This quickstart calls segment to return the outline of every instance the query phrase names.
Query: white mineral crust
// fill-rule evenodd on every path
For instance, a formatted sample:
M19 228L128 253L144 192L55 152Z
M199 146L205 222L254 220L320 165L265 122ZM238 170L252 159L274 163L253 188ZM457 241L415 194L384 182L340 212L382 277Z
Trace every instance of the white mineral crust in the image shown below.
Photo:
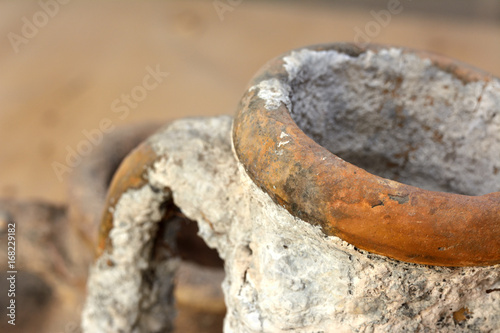
M500 331L500 276L498 266L477 268L445 268L403 263L361 251L338 238L325 236L318 228L292 216L284 209L276 204L251 181L235 158L231 144L231 117L218 117L177 121L151 139L158 154L166 156L149 171L150 182L154 188L169 187L172 191L174 201L188 217L199 222L200 236L212 247L216 248L225 262L226 277L223 286L228 310L224 326L224 332L483 332ZM95 279L89 283L89 290L101 290ZM151 194L134 192L153 202ZM107 294L105 296L120 300L123 296ZM136 222L130 221L130 225L141 224L141 217ZM128 208L118 206L117 212ZM138 216L144 216L139 206ZM138 287L128 287L137 292Z
M153 287L144 282L144 272L150 268L148 260L160 212L160 203L169 197L159 189L170 189L175 204L191 219L198 221L201 237L224 258L226 275L223 285L228 312L224 324L225 333L266 332L381 332L500 332L500 266L461 268L434 267L400 262L359 250L338 238L325 236L319 228L292 216L253 183L237 160L232 148L231 131L232 117L223 117L177 120L149 140L157 154L163 157L149 171L149 184L140 189L128 191L120 200L114 213L115 225L110 235L115 250L102 256L94 266L88 287L89 293L83 319L85 332L156 332L153 327L167 327L171 312L170 303L156 294L156 289L167 290L176 264L172 261L163 264L156 277L163 282ZM271 79L254 86L269 109L275 109L284 102L299 126L310 136L332 151L358 153L362 162L367 154L380 157L382 167L389 161L405 168L399 170L401 179L428 189L449 190L477 195L499 190L500 118L498 114L500 81L464 83L420 58L397 49L389 49L352 57L332 51L299 51L285 58L285 66L289 74L289 83ZM400 156L409 146L414 145L403 162ZM374 168L388 178L392 175L390 170ZM287 133L281 133L281 145L287 145ZM326 68L336 75L319 75Z

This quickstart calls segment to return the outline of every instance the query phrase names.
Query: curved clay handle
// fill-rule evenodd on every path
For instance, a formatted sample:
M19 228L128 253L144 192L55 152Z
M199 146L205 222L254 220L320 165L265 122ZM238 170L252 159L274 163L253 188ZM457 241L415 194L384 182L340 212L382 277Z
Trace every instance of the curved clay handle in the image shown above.
M116 173L114 174L113 179L109 188L104 209L99 231L99 235L97 249L97 256L101 255L105 249L110 247L109 238L109 233L113 226L113 210L120 197L128 190L142 187L148 182L145 170L149 169L159 157L154 151L149 142L145 141L132 151L122 162Z

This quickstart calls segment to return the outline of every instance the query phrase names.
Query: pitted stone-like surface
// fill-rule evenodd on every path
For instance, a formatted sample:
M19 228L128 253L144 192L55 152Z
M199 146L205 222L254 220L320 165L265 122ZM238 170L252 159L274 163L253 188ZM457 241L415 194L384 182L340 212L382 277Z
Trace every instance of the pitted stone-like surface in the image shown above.
M149 173L150 182L157 188L167 187L172 190L174 201L189 218L198 221L201 235L209 245L216 248L225 261L226 277L223 285L228 311L225 323L225 332L362 332L484 332L500 330L500 279L499 266L472 268L443 268L404 263L360 251L336 237L327 237L317 228L292 216L284 209L276 204L254 184L239 166L232 152L230 136L231 117L177 121L151 139L157 154L164 156ZM466 316L459 316L460 311L465 312Z
M84 331L89 333L100 332L128 332L132 333L145 332L163 332L171 326L174 309L170 298L175 270L178 263L177 259L167 260L155 264L151 259L151 254L159 222L162 216L161 204L169 198L169 192L164 193L148 185L138 189L131 189L122 196L117 204L113 213L114 217L114 226L110 233L111 247L101 255L91 269L87 289L87 298L82 317L82 327Z
M156 230L156 222L161 218L161 203L168 199L171 190L175 204L190 218L198 221L201 235L209 245L216 248L225 262L226 277L223 284L228 311L225 321L225 332L390 332L492 332L500 329L500 266L461 268L433 267L404 263L360 251L338 238L325 236L320 229L293 216L276 204L251 181L234 157L231 145L231 117L179 120L149 140L161 158L148 173L150 184L136 190L130 190L121 197L114 212L114 227L109 235L114 249L104 253L93 268L89 285L89 294L83 320L85 332L149 332L166 328L172 311L168 295L175 263L167 260L162 267L156 267L152 285L145 283L144 274L151 269L148 258Z

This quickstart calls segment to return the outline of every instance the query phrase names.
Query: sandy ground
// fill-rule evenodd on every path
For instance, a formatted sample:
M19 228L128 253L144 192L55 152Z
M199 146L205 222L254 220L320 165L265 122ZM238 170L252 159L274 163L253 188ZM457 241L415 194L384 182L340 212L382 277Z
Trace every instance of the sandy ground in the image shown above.
M494 1L476 1L476 5L457 14L457 10L413 10L409 1L401 1L401 11L378 23L372 11L387 10L387 2L380 1L370 7L298 2L257 2L248 0L218 13L212 1L112 1L104 2L75 0L51 9L52 17L46 14L38 1L0 1L0 105L0 197L27 198L43 198L61 203L65 201L65 187L72 170L66 159L69 151L93 149L103 129L149 120L162 121L173 118L233 113L248 80L269 59L292 48L319 43L355 40L359 30L363 31L372 42L409 46L438 52L464 61L500 76L500 5ZM94 144L85 146L89 133L94 133ZM123 100L134 91L138 102ZM147 75L151 71L161 72L156 81ZM150 90L140 89L145 83ZM54 170L55 162L60 172Z

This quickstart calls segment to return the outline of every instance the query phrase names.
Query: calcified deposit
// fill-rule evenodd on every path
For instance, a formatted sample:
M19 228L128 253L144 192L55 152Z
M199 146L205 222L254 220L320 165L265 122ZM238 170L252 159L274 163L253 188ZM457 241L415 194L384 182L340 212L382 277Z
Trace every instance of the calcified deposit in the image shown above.
M235 156L232 140L232 117L179 120L169 125L147 141L159 158L143 172L147 177L147 183L124 193L114 207L112 228L109 234L110 245L94 264L88 286L88 297L83 317L84 332L160 332L169 327L173 306L170 298L171 278L176 266L175 258L157 262L150 259L165 201L172 199L187 217L198 222L201 236L209 246L217 249L225 264L226 276L223 285L228 312L225 321L225 332L493 332L500 330L500 266L472 267L441 267L406 263L363 251L334 236L326 236L322 229L293 216L253 182ZM472 97L473 103L462 112L435 115L443 118L444 125L438 128L441 142L458 142L456 157L448 157L435 149L425 127L433 124L431 117L424 115L416 127L391 114L398 104L385 102L373 91L369 100L347 105L321 89L340 86L336 80L318 85L305 80L298 96L280 100L283 89L269 84L248 89L261 89L260 97L272 108L275 102L297 106L294 117L305 132L326 146L332 146L356 163L358 159L367 163L368 153L380 159L372 165L376 173L382 162L391 158L391 165L401 163L400 180L433 189L480 194L498 190L499 176L491 171L498 165L498 156L500 144L498 106L500 87L497 81L469 86L432 67L429 62L412 63L395 49L376 58L372 52L357 58L357 65L373 68L390 62L391 58L402 59L403 67L395 70L412 70L441 76L451 94L458 89ZM340 121L324 112L328 110L359 109L362 117L370 117L363 130L350 123L349 113L339 115ZM352 60L349 56L330 53L318 60L335 72L336 65ZM425 143L398 161L399 144L403 140ZM393 125L404 132L398 134L380 133L370 126L385 128ZM425 103L417 98L405 112L412 114ZM320 98L327 96L325 103L307 101L311 89ZM472 173L461 161L480 161ZM286 134L277 140L276 151L288 144ZM442 93L429 86L429 92L439 104ZM400 89L382 80L372 82L388 89ZM319 55L295 54L297 61L307 56L309 62ZM472 143L454 138L467 132ZM371 141L369 152L363 149L366 140ZM393 178L394 172L385 170L384 176ZM467 113L474 116L462 122ZM369 109L380 113L372 116ZM484 141L481 135L492 137ZM429 167L421 173L423 164ZM403 80L399 85L410 84Z

